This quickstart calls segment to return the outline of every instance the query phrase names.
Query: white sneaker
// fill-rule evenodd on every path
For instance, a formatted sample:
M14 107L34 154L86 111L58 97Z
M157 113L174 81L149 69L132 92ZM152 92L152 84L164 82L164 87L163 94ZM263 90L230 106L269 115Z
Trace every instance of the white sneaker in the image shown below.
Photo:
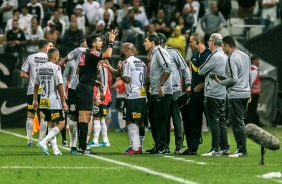
M248 157L248 154L246 153L236 152L233 154L228 156L231 157Z
M102 147L110 147L110 142L101 142L99 145Z
M37 146L41 149L44 154L49 155L47 145L42 141L41 141L37 143Z
M219 151L217 152L213 150L209 152L204 154L201 154L201 156L221 156L221 155Z
M61 155L63 154L59 151L61 150L54 150L53 154L57 156L60 155Z

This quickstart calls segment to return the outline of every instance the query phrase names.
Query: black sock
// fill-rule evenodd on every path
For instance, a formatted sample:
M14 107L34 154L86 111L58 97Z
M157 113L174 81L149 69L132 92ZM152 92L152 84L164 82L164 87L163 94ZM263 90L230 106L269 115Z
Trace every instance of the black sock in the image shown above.
M145 127L143 126L144 127L139 127L139 136L145 136Z
M61 131L62 141L66 141L66 127L64 127Z
M81 135L80 136L81 138L80 143L80 147L82 150L86 150L86 143L87 137L88 127L88 123L82 122L80 122L80 131Z

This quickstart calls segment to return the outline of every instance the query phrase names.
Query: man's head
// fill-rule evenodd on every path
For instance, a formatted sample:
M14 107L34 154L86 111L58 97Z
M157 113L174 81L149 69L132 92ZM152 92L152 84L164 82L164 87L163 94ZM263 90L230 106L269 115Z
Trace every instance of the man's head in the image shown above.
M78 27L76 22L71 22L70 25L70 29L69 27L70 32L74 33L78 31Z
M95 35L91 35L86 38L86 42L89 49L95 49L100 51L103 45L103 43L102 39L101 39L99 34L93 34Z
M105 5L106 9L108 9L112 8L114 4L113 0L105 0Z
M164 47L167 40L166 36L162 33L159 33L158 31L157 35L159 38L159 44L163 47Z
M57 48L51 48L48 52L48 60L56 64L57 64L58 60L59 62L60 55L59 57L59 52Z
M13 30L17 30L18 28L18 20L14 19L13 18L12 24L12 28Z
M38 42L38 46L40 51L43 52L48 53L49 47L48 48L49 41L45 39L40 39Z
M74 10L74 12L77 16L81 16L83 11L83 9L82 5L78 4L77 4Z
M166 16L165 15L164 9L160 8L159 9L157 13L157 18L162 19Z
M235 50L236 48L236 43L234 38L232 38L234 37L229 35L227 36L226 36L222 39L223 43L222 48L223 46L223 52L224 50L225 54L229 54Z
M87 48L86 39L82 39L81 41L80 39L80 47L82 47Z
M258 67L260 63L260 58L257 56L255 55L251 57L251 64L257 66Z
M110 14L108 10L106 10L103 15L103 18L105 22L109 22L110 18Z
M20 15L20 11L18 9L14 9L16 10L13 10L13 19L14 19L18 20Z
M218 8L216 3L211 3L210 5L210 9L211 13L216 14L218 13Z
M154 49L155 47L159 45L159 37L157 35L153 34L152 34L148 36L147 36L145 40L143 45L144 45L146 51L150 51Z
M36 33L38 29L38 27L37 23L32 23L31 25L31 29L33 33Z
M28 12L28 7L29 6L25 5L21 7L21 11L23 15L26 15Z
M203 36L202 36L198 33L193 33L190 37L190 46L191 46L193 50L197 50L197 52L199 48L204 45Z
M212 51L216 49L217 48L222 46L222 36L218 33L213 33L210 37L208 41L208 45L209 47Z
M121 50L120 55L122 59L126 59L131 56L134 55L135 50L134 49L134 45L131 43L124 43L122 46Z

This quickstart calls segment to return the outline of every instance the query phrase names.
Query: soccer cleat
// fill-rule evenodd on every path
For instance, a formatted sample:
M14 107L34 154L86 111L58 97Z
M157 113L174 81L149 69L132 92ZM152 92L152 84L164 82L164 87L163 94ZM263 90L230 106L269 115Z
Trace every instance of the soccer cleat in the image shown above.
M99 147L102 146L98 143L96 143L93 141L89 144L88 145L89 148L95 147Z
M58 156L63 154L59 151L61 150L54 150L53 154L57 156Z
M188 149L183 152L177 155L197 155L197 151L195 150L190 150Z
M182 149L180 148L176 148L174 152L174 154L178 154L182 153Z
M41 149L44 154L49 155L46 144L45 144L41 141L37 143L37 146Z
M49 147L53 146L52 145L50 141L48 141L47 146Z
M32 147L32 143L28 143L27 147Z
M140 148L136 151L137 150L133 150L132 148L130 149L126 152L122 153L125 154L129 155L136 154L140 154L143 152L140 152Z
M161 148L163 149L159 148L161 149L156 149L148 154L167 154L168 153L168 149L166 148Z
M233 154L228 156L231 157L248 157L248 154L247 153L239 152L239 150L238 150Z
M62 146L67 147L68 147L68 144L66 140L63 140L62 142Z
M110 142L101 142L99 145L102 147L110 147Z
M80 148L78 148L77 151L78 154L83 154L83 150Z
M76 147L71 147L70 155L71 154L77 154L77 150Z
M119 128L121 129L116 129L115 132L122 133L120 132L125 132L125 129Z
M228 149L224 150L221 150L220 152L222 156L226 156L230 155L230 150Z
M142 147L139 147L139 151L141 155L143 152L143 151Z
M91 151L93 150L87 149L85 150L84 150L82 154L89 155L93 155L98 153Z
M156 150L156 149L155 145L152 149L144 151L146 152L144 153L150 153Z
M201 154L201 156L221 156L221 153L218 151L216 151L212 149L212 150L207 153Z

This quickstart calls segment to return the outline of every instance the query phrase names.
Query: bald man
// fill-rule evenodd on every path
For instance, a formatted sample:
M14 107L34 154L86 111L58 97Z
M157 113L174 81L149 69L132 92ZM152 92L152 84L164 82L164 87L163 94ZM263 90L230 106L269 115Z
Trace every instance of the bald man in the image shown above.
M225 118L225 107L226 91L226 87L219 84L213 80L214 75L221 76L225 76L225 68L227 57L224 52L221 46L222 44L222 36L217 33L213 33L210 37L208 43L209 47L212 52L205 62L199 68L199 74L205 77L204 105L207 119L210 129L212 136L212 146L211 150L207 153L200 155L203 156L213 156L228 155L230 154L227 135L227 128Z

